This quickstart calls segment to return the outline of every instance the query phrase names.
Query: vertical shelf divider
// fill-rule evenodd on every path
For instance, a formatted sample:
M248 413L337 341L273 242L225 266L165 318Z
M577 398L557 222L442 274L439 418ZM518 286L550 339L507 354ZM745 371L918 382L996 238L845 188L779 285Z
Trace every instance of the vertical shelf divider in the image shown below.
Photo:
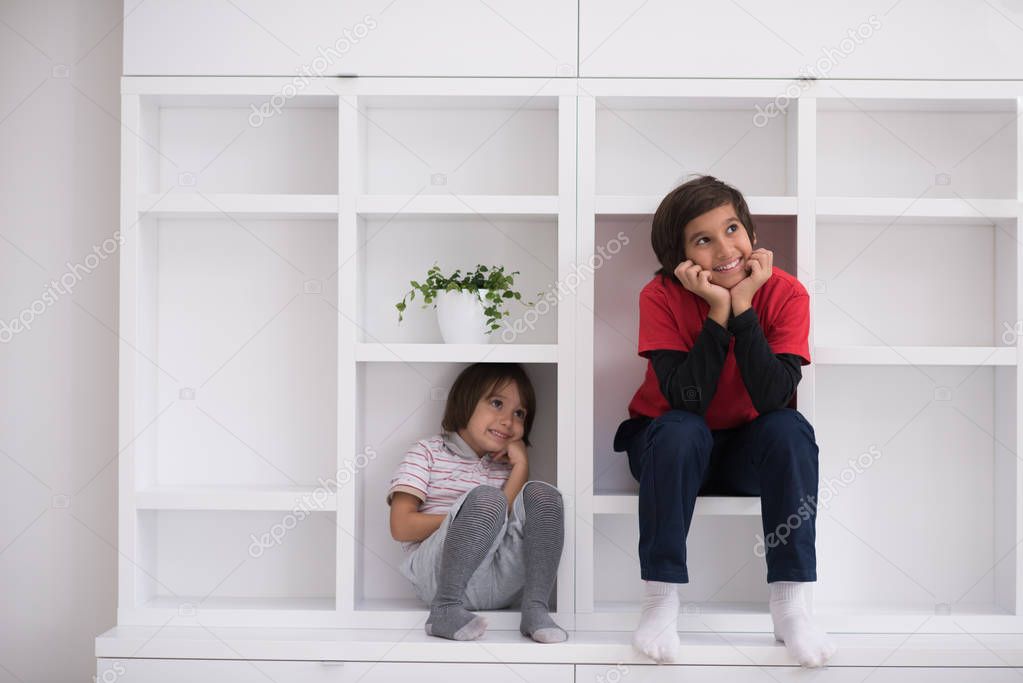
M136 483L136 419L143 392L139 384L136 352L139 330L141 228L138 210L138 186L140 174L140 146L137 134L141 121L141 102L138 94L123 94L121 108L121 182L120 229L123 242L119 254L119 362L118 473L118 622L122 620L123 611L137 607L138 595L136 561L138 520L135 497Z
M577 260L576 242L577 194L576 140L577 136L577 104L575 95L558 97L558 186L559 204L557 228L557 251L556 288L561 300L559 304L557 336L558 353L557 374L557 484L562 493L576 491L577 462L579 458L574 426L563 418L576 412L576 394L568 388L574 386L577 373L573 351L576 347L576 296L571 287L566 287L568 293L562 293L561 285L569 283L569 276L575 271L577 281L584 279L577 271L583 262ZM575 580L576 570L574 505L566 505L564 537L566 541L567 550L559 567L557 589L557 610L559 622L564 628L575 629ZM568 493L566 503L572 503L575 495Z
M358 411L358 369L356 359L358 308L358 238L356 204L359 188L360 151L359 138L359 101L355 95L340 95L338 105L338 161L339 165L338 262L337 284L339 309L338 324L338 473L352 467L358 445L357 415ZM342 625L349 626L354 623L355 597L358 584L355 540L357 532L357 474L352 470L353 476L343 485L338 482L337 499L336 605Z
M789 118L789 126L795 130L795 190L797 198L797 215L796 219L797 239L797 275L810 295L810 314L811 324L808 344L811 351L811 360L816 362L813 352L814 346L814 322L816 318L814 288L816 284L816 209L817 137L817 99L813 96L802 95L796 101L795 121ZM803 369L803 378L799 388L798 409L811 424L815 424L816 366L812 364Z
M575 561L576 566L575 591L576 615L591 615L594 611L594 517L593 513L594 431L594 316L595 276L580 281L574 302L577 331L575 361L575 417L576 467L574 489ZM577 161L578 165L576 255L577 264L586 263L595 251L595 195L596 99L592 96L578 96L577 101Z
M816 424L816 358L814 352L815 338L814 334L816 293L816 250L817 102L810 89L811 96L800 96L796 101L795 121L789 116L789 126L795 133L795 192L797 199L796 231L797 235L796 275L810 295L810 327L808 345L813 363L803 369L803 378L798 388L797 408L812 426ZM812 613L815 584L811 584L808 599Z
M1023 615L1023 545L1019 541L1023 531L1023 468L1019 459L1023 454L1023 335L1020 328L1023 324L1023 97L1016 97L1016 198L1017 202L1014 234L1016 243L1015 260L1015 276L1011 284L1015 290L1014 311L1017 317L1012 323L1015 331L1016 361L1015 365L1013 414L1014 422L1014 438L1012 443L1015 450L1013 486L1014 497L1012 510L1014 526L1010 540L1014 543L1012 568L1014 597L1012 601L1014 615Z

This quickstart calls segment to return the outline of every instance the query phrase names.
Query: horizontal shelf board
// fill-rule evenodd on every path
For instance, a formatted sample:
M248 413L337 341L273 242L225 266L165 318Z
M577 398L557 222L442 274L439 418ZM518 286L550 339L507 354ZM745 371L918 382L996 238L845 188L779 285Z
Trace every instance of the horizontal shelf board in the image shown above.
M336 217L339 209L339 195L270 194L220 194L173 192L165 195L155 194L143 194L138 197L138 212L153 216L207 217L226 214L253 217Z
M509 98L509 106L530 105L540 109L546 104L535 101L560 95L575 96L578 92L575 80L544 77L479 78L475 77L361 77L355 78L311 78L303 85L302 92L289 102L300 104L310 97L335 102L339 96L381 97L388 96L402 100L434 96L458 98L468 107L481 107L494 98ZM167 101L178 102L189 96L189 102L224 95L234 97L268 96L279 95L283 88L295 86L294 76L238 76L216 77L166 76L126 76L121 79L121 93L164 97ZM773 97L778 93L776 88L765 96Z
M937 634L962 632L1019 634L1022 619L990 604L955 605L951 614L937 614L934 606L895 605L870 603L850 604L829 603L818 599L814 601L814 618L823 629L832 634L874 633ZM679 630L685 633L712 632L767 632L772 628L766 597L763 602L729 603L682 600L679 612ZM641 605L637 602L596 601L593 612L577 614L577 629L597 631L631 631L639 625Z
M1019 214L1020 204L1014 200L957 198L917 198L855 197L817 197L816 202L817 219L846 219L870 222L901 220L907 221L914 218L972 223L979 221L989 224L1016 219Z
M493 362L547 363L558 363L558 346L554 344L458 344L360 343L356 346L356 362L435 362L458 363Z
M251 105L259 106L265 102L256 101L280 93L280 86L272 91L273 85L265 80L258 82L252 80L253 87L244 87L246 84L223 84L215 88L203 87L204 84L188 84L182 88L176 88L171 84L167 84L166 90L162 88L153 88L143 89L140 93L146 103L161 107L220 108L242 108L249 110ZM302 93L288 99L287 108L315 108L338 109L338 96L327 88L319 87L315 81L310 81ZM126 87L122 94L128 94L132 91Z
M357 212L361 215L384 215L407 214L444 215L484 214L501 215L538 215L557 216L559 208L559 197L555 195L445 195L365 195L358 197L356 204Z
M284 628L207 628L170 624L163 626L118 626L96 637L95 656L114 658L167 658L338 661L473 662L599 664L653 664L632 649L630 631L591 631L569 630L569 641L554 646L529 642L515 629L489 629L483 641L447 642L438 648L437 639L426 635L421 627L409 629L306 629ZM979 666L1002 667L1023 665L1023 634L950 633L946 634L832 634L839 650L828 666ZM785 648L775 641L771 632L744 633L720 632L682 633L679 664L697 665L782 666L795 667Z
M553 96L529 96L525 97L513 95L470 95L464 94L364 94L359 97L359 104L369 109L406 109L481 110L494 109L512 112L522 110L539 110L554 111L558 109L558 99Z
M717 516L736 515L761 515L760 497L702 496L698 495L694 515L713 515ZM593 495L593 514L637 514L638 504L638 494L631 494L599 495Z
M908 89L900 93L884 93L880 87L874 92L864 95L849 96L845 85L839 86L827 82L818 90L817 109L823 112L837 111L856 112L900 111L898 112L990 113L995 112L1016 113L1015 96L992 97L993 91L987 88L986 97L978 97L979 92L954 99L947 98L951 93L950 89L936 88L934 93L922 93L916 97L911 97ZM906 85L915 90L925 90L928 84L918 82ZM965 87L978 87L983 88L983 83L968 83ZM834 89L834 95L827 91ZM868 90L871 84L866 82Z
M162 610L170 609L183 616L190 616L193 609L196 616L201 611L240 610L260 610L277 612L284 611L335 611L335 599L329 596L311 597L211 597L205 598L198 596L159 596L146 602L141 608Z
M598 195L595 199L595 213L607 215L652 215L664 197L658 195L642 196L616 195ZM797 213L798 201L796 197L776 196L750 196L746 198L750 211L754 215L793 215Z
M886 365L981 366L1015 366L1017 361L1016 349L1012 347L954 347L932 346L815 346L811 355L815 365Z
M336 511L336 493L317 487L247 488L241 487L183 486L161 487L139 490L135 495L136 508L148 510L214 510L289 511L297 509L312 511Z
M831 602L814 599L814 615L819 616L893 616L924 617L935 615L934 606L900 605L873 603L863 603ZM707 615L768 615L769 611L768 602L703 602L681 600L679 613L681 617ZM951 616L1008 616L1007 612L987 603L964 603L955 605ZM594 607L596 612L616 614L640 614L641 605L637 603L614 601L596 601Z

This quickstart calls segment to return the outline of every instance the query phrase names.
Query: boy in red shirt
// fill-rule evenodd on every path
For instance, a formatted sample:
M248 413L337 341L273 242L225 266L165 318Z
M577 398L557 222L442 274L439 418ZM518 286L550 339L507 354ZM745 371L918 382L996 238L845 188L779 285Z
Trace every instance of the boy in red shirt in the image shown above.
M809 364L809 296L799 280L774 266L772 251L756 248L755 228L742 193L715 178L706 175L680 185L663 199L653 218L652 245L662 267L640 293L639 354L650 360L644 380L629 405L630 418L618 427L613 450L627 451L631 473L639 481L640 563L646 590L642 618L633 640L635 648L658 661L675 661L679 649L677 584L688 582L685 544L698 494L761 496L764 538L783 542L767 542L767 577L775 636L803 666L821 666L836 652L832 640L810 620L803 598L804 583L816 581L815 517L818 482L818 451L812 426L792 407L803 364Z

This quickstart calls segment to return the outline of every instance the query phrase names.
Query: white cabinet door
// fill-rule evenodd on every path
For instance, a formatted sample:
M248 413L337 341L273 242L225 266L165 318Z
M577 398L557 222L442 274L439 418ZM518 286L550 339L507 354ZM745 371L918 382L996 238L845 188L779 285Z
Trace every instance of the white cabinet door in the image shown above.
M804 73L818 78L941 79L1017 79L1023 77L1023 6L1013 0L961 0L937 4L923 0L867 0L855 3L804 0L782 3L760 0L711 3L688 0L655 3L638 0L581 0L579 67L581 76L794 78Z
M570 77L575 75L577 36L577 3L573 0L452 0L442 3L383 0L308 0L286 4L271 0L232 0L221 2L202 0L130 0L125 3L124 42L124 75L430 76L503 76Z

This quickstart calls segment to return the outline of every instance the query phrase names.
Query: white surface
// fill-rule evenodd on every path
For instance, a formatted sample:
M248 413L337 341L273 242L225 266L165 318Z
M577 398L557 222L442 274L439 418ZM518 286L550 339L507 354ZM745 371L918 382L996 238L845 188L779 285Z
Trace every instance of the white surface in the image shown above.
M707 7L692 1L662 4L592 0L580 3L489 3L457 2L438 13L432 6L360 0L339 5L319 0L304 2L284 12L267 0L240 5L162 0L125 2L125 73L143 75L275 75L293 77L302 74L380 76L525 76L560 77L582 76L794 78L806 74L822 78L959 79L1021 78L1023 58L1019 39L1020 9L1008 0L958 2L935 12L925 0L877 0L856 4L798 2L779 7L764 0Z
M337 3L321 0L309 0L284 10L272 0L212 6L200 0L147 0L143 2L125 1L124 73L143 75L277 75L297 78L299 74L379 76L574 76L576 62L577 4L568 0L482 3L464 0L446 4L442 11L429 4L407 4L365 0Z
M839 630L910 627L906 617L948 604L1001 630L1015 607L1018 561L1008 553L1014 525L999 521L999 536L973 533L1019 507L1017 490L994 482L1019 476L1004 455L1018 439L1015 426L1017 344L1001 334L1019 305L1014 235L1018 202L1000 188L1016 167L1003 145L1018 141L1004 84L975 101L964 87L906 86L922 99L901 98L878 84L854 84L856 101L839 98L832 83L765 127L750 126L765 84L708 82L703 97L692 83L668 82L660 99L635 82L600 83L597 100L545 93L535 82L483 83L474 97L469 82L370 80L351 83L335 105L320 91L302 101L295 129L259 127L251 141L299 162L285 143L294 134L306 144L325 116L337 116L337 228L332 220L297 220L286 211L308 209L313 201L279 194L300 189L291 175L261 168L248 179L229 145L215 162L237 167L229 182L250 192L230 198L241 217L192 215L196 202L141 222L137 284L125 289L139 296L139 346L157 360L159 371L139 363L138 423L160 418L135 444L132 477L145 486L241 485L254 495L225 493L222 506L253 509L264 486L310 485L336 467L330 440L337 433L336 466L354 472L337 497L335 590L320 584L315 595L336 595L338 611L282 607L275 614L287 624L406 626L420 614L398 568L403 556L389 536L382 493L407 444L437 431L447 388L463 362L485 359L525 362L539 390L533 477L564 482L568 491L567 550L558 583L564 619L578 617L598 628L609 628L602 605L633 605L639 598L635 519L628 510L636 484L609 442L646 364L635 355L636 295L656 267L648 248L652 194L674 184L673 157L685 151L694 169L715 172L753 192L759 244L775 250L775 265L797 275L813 294L811 358L797 400L818 431L824 483L875 442L889 454L819 517L819 595L834 608L828 623ZM412 301L400 326L393 305L435 261L446 269L504 263L526 300L558 285L559 300L512 339L503 338L519 319L506 320L497 343L467 347L440 344L435 315ZM688 541L692 582L682 590L717 626L764 627L725 606L766 601L758 500L705 503ZM943 142L979 125L1000 124L998 150L976 145L978 162L954 177L984 197L907 198L902 188L864 178L867 167L845 164L850 148L817 146L819 127L837 140L860 134L877 116L913 132L917 145L944 156ZM192 519L216 523L220 512L172 513L174 507L216 506L183 497L166 501L172 510L141 513L138 540L143 569L158 565L177 595L211 592L199 620L204 624L273 623L273 599L306 597L269 565L223 593L164 563L162 545L184 553L184 535L157 523ZM183 78L169 82L173 95L160 95L155 79L125 80L145 108L169 112L161 133L169 148L204 156L177 128L174 116L228 139L235 103L259 98L273 81L224 81L231 98L212 97L208 114ZM970 513L949 518L949 507L916 489L912 472L891 463L943 464L922 482L956 488ZM164 622L169 607L147 602L164 580L133 568L141 608L125 608L122 623ZM825 197L819 218L813 169L835 168L869 197ZM196 398L182 397L165 365L227 382L222 397L196 381ZM254 391L259 359L284 373L271 392ZM855 152L898 166L891 145L871 138ZM556 390L592 363L595 394ZM306 300L313 306L275 336L269 333L281 311ZM930 277L936 271L953 272L964 262L989 275L965 280ZM969 553L934 564L950 536ZM314 397L311 428L287 412ZM206 560L223 569L231 562L225 538ZM890 505L867 508L871 481ZM297 338L316 342L287 365ZM596 253L604 259L589 272L574 265ZM326 450L308 445L307 436L327 434ZM879 575L891 590L879 597L873 581ZM255 218L276 207L285 210L272 221ZM998 215L970 214L977 202ZM909 494L914 514L898 517ZM253 532L255 516L234 518ZM293 557L309 553L299 535ZM143 149L140 181L150 172ZM872 412L879 395L892 403ZM903 184L922 178L914 166ZM312 164L335 158L328 148ZM841 614L868 611L850 623ZM248 358L263 343L268 355ZM921 414L905 411L926 399ZM888 428L864 443L864 433Z
M526 642L517 631L490 631L480 641L439 643L418 628L402 631L319 629L205 629L168 626L161 630L159 639L153 637L158 627L117 627L96 639L96 655L101 658L136 657L163 658L181 656L209 659L276 659L364 661L368 662L435 661L527 663L640 664L653 663L633 652L628 632L571 631L569 641L552 646ZM903 666L1023 666L1023 642L1020 635L947 635L853 634L836 637L839 649L830 666L898 667ZM792 666L784 647L769 634L716 633L682 634L681 665Z
M308 487L266 488L236 487L221 488L213 487L157 487L138 491L136 495L137 509L192 510L273 510L315 509L328 511L337 509L334 490L325 486L320 488Z
M87 681L95 671L94 636L116 623L117 511L117 256L102 261L36 318L31 328L0 347L0 582L4 587L0 615L0 681ZM0 4L0 240L0 319L8 322L40 297L67 269L64 263L79 264L115 232L118 226L121 42L121 2L102 0L87 5L60 0Z
M494 341L489 344L477 345L456 344L362 343L356 347L356 359L362 362L440 362L453 363L484 362L556 363L558 359L558 345L526 344L504 344Z
M554 195L515 196L454 194L450 195L420 195L364 195L357 199L357 213L365 216L377 214L389 215L402 213L421 214L499 214L522 215L552 215L558 212L558 197Z
M697 498L694 515L760 515L760 497L701 496ZM622 495L596 495L593 499L593 509L595 514L608 514L637 515L638 505L638 496L634 494Z
M498 683L517 683L523 680L540 683L574 683L573 667L569 665L547 665L491 663L487 664L419 663L391 663L320 661L303 662L219 660L179 660L134 659L130 660L99 660L100 681L124 676L129 680L144 680L150 683L177 683L182 680L197 683L262 683L268 680L278 683L383 683L410 678L427 683L475 682L484 679Z
M939 12L926 0L872 0L852 5L835 2L817 3L807 0L779 5L762 0L706 6L692 0L673 3L615 2L611 0L586 0L580 4L580 72L581 76L702 77L728 77L793 78L805 74L822 78L958 79L1020 78L1023 52L1019 38L1020 10L1016 3L973 0L942 5ZM850 30L862 37L849 38Z

